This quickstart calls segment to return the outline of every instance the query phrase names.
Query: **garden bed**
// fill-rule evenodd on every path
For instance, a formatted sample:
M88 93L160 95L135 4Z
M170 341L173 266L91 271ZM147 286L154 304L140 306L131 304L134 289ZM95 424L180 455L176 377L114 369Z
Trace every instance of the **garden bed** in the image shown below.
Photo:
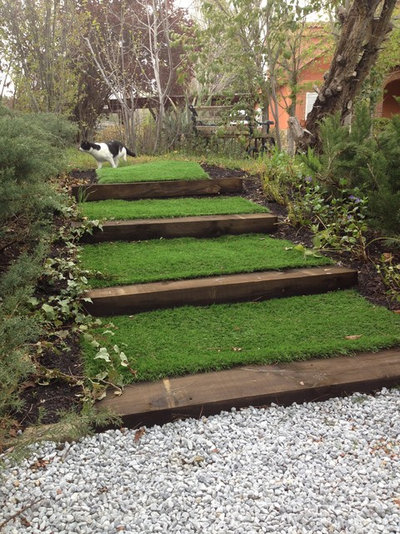
M400 263L400 254L398 248L391 246L380 239L381 240L375 240L373 246L368 249L369 256L371 261L367 262L353 258L347 252L329 252L330 256L339 264L358 271L358 289L361 295L368 299L372 303L386 307L390 309L400 311L400 303L391 297L378 273L375 265L380 262L383 254L388 254L393 257L393 263ZM260 178L256 176L246 178L243 183L244 187L243 196L249 200L267 208L271 213L280 217L275 236L280 238L287 239L296 244L302 244L307 247L312 248L313 244L313 234L309 229L303 226L297 227L290 225L287 221L287 209L283 206L274 202L268 201L263 190ZM371 235L370 240L376 239L377 235Z
M101 344L108 343L115 344L123 349L130 365L124 370L124 378L127 383L134 381L155 380L165 377L223 369L237 365L260 364L308 359L316 357L325 357L362 351L373 351L398 345L400 341L400 317L381 307L373 306L354 291L350 290L318 295L306 296L247 303L198 307L185 307L103 319L103 326L96 331ZM93 376L102 370L102 361L94 358L96 350L85 341L83 347L87 371ZM101 333L111 329L115 332L111 339Z
M97 273L90 277L89 284L94 288L167 280L176 280L226 274L285 269L326 265L334 263L328 257L305 256L304 252L294 249L292 242L272 238L263 234L246 234L237 236L229 235L211 239L182 238L167 240L153 240L138 242L115 242L92 245L86 245L82 248L81 261L84 269Z

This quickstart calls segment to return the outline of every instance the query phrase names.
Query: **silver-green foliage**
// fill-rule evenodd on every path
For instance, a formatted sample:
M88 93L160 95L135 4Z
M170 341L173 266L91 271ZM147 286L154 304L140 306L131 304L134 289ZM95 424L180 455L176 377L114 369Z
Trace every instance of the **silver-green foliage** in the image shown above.
M0 418L2 431L6 429L10 411L19 409L18 387L22 379L32 371L33 367L28 355L29 345L37 340L41 330L41 324L30 314L29 302L42 271L42 264L49 249L49 244L52 237L52 222L54 215L62 206L62 198L49 186L48 179L62 170L64 166L60 153L61 146L71 141L74 129L68 122L53 115L29 115L15 114L4 108L0 108L0 195L2 199L0 206L0 257L1 261L0 282Z

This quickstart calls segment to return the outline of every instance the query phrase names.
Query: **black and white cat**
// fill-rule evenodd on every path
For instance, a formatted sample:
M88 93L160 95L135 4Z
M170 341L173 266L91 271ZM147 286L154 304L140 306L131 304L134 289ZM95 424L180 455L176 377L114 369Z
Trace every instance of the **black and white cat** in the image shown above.
M118 141L112 141L105 143L92 143L85 141L81 143L79 150L91 154L96 160L98 164L98 168L101 168L104 162L109 162L113 168L117 167L121 156L126 162L126 155L136 157L136 154L131 151L120 142Z

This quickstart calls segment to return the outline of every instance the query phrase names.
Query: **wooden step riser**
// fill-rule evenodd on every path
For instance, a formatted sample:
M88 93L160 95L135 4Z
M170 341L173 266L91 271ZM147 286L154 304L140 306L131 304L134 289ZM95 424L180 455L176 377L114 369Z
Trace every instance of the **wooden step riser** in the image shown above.
M181 218L173 220L141 221L117 221L104 223L102 230L97 229L91 234L84 235L81 240L82 243L97 243L113 241L126 241L143 240L163 238L194 237L198 238L215 237L228 234L271 233L276 230L277 216L227 216L225 217L203 217Z
M204 279L142 284L89 291L86 295L92 299L92 303L85 303L86 311L95 316L121 315L166 308L188 305L209 305L217 303L225 303L260 300L328 292L333 290L350 288L357 284L357 272L349 269L339 268L317 268L319 269L295 270L279 273L256 273L241 275L232 275Z
M88 186L74 186L72 189L72 195L79 201L94 201L112 199L134 200L148 198L159 198L182 197L211 195L240 193L243 189L242 178L221 178L219 179L193 180L186 180L143 182L116 184L95 184Z
M400 350L396 349L372 353L363 353L350 357L343 357L295 362L284 364L239 367L231 370L167 379L152 383L139 383L126 387L121 397L110 394L98 404L98 408L111 410L121 416L125 426L133 428L145 425L163 424L184 417L201 417L219 413L223 410L229 410L233 407L264 406L272 403L283 405L313 401L320 401L333 397L356 392L371 393L383 387L394 387L400 383Z

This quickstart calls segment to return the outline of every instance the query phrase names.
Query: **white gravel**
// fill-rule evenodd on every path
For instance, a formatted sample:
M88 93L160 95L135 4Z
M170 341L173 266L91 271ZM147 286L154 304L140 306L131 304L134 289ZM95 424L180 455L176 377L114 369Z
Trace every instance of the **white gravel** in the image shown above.
M111 431L70 444L58 446L50 442L35 448L33 456L18 466L8 464L0 492L0 524L24 508L4 526L3 533L149 533L182 534L197 533L228 534L280 533L284 534L351 533L359 534L400 533L400 390L383 390L376 396L355 395L319 403L227 412L199 420L186 420L148 429L143 433L132 431Z

